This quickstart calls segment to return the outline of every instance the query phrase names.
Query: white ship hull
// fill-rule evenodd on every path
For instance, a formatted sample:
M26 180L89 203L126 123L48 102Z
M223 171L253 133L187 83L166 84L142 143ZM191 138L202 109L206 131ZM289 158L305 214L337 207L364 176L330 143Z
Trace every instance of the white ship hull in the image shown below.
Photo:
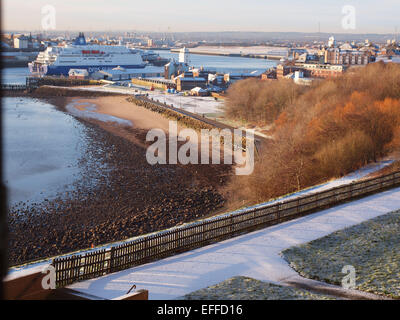
M29 63L29 68L32 73L47 75L63 75L67 76L70 69L85 69L90 73L100 70L105 70L114 68L119 66L125 68L132 69L143 68L147 65L143 61L141 55L130 50L123 46L91 45L87 45L82 34L75 42L75 44L62 47L49 47L43 52L39 53L35 61Z

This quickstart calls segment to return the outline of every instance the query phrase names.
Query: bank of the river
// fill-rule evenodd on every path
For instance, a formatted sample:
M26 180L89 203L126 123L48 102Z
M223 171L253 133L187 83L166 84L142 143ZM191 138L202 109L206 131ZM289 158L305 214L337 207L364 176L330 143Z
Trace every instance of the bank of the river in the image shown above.
M25 201L9 208L9 265L16 265L29 261L65 253L127 238L167 228L211 214L224 205L224 200L218 189L223 186L230 171L230 166L210 165L185 166L181 165L148 165L146 158L146 130L116 123L75 117L77 121L85 127L88 147L85 151L85 155L80 159L84 173L81 180L71 183L68 191L41 202L33 203ZM56 106L60 112L67 112L66 106L71 102L72 97L47 97L46 101ZM72 147L66 144L65 148Z

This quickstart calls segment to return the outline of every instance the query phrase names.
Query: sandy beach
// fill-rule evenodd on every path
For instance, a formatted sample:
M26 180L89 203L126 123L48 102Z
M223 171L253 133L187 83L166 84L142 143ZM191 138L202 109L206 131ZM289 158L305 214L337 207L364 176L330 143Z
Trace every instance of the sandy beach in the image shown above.
M88 98L76 99L71 99L76 105L74 106L80 110L87 110L89 105L95 105L97 109L91 111L131 121L133 127L139 129L149 130L153 128L159 128L168 132L168 126L169 120L161 115L144 108L136 106L136 105L127 101L125 96L113 96L109 97Z

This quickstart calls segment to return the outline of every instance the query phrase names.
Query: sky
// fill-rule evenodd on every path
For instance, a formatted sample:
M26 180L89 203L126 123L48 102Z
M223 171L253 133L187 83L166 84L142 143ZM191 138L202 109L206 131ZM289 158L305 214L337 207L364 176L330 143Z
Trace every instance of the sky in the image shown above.
M2 30L29 30L36 31L44 29L42 22L46 13L42 14L42 9L47 5L54 6L55 12L55 30L84 31L133 31L178 32L203 31L249 31L272 32L318 32L320 27L320 32L345 33L394 33L396 27L400 30L400 0L244 0L105 0L2 0ZM354 29L343 28L342 20L348 15L342 12L344 6L354 6L355 22Z

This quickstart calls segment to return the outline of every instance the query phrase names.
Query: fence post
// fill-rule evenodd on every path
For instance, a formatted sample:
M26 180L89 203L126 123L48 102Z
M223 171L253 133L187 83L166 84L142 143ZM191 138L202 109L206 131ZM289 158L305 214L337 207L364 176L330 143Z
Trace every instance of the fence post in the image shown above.
M114 259L115 247L111 247L110 252L110 259L109 263L108 272L106 273L110 273L114 272L114 261L115 263Z
M354 197L353 196L353 183L351 183L350 186L350 198Z
M281 215L280 212L281 214L280 209L280 204L278 204L277 209L277 222L280 223L281 221Z
M149 257L148 250L148 242L149 238L147 237L145 238L144 247L144 261L147 262L148 262L148 255Z

